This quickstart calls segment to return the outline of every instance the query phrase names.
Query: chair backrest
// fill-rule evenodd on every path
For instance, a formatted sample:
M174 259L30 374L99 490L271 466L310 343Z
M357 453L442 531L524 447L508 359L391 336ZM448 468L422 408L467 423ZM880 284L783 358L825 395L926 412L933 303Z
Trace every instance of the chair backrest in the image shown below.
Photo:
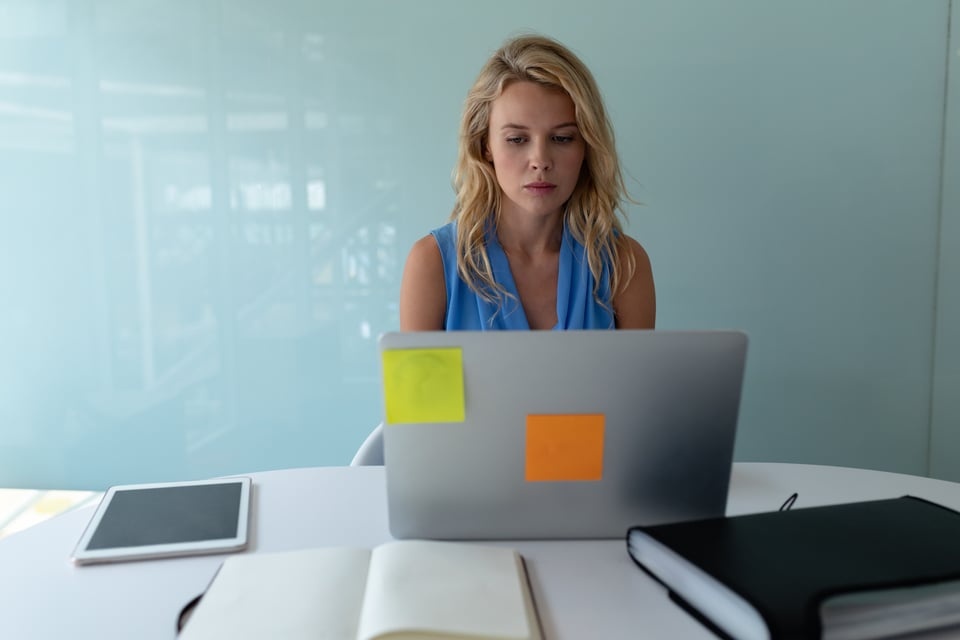
M350 466L359 466L384 465L383 440L383 423L379 423L371 432L360 446L350 464Z

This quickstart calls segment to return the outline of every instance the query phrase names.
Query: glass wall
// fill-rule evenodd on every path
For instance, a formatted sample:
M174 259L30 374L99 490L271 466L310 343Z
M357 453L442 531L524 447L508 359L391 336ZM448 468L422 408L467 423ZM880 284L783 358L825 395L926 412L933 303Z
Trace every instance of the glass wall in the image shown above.
M0 468L0 486L99 490L111 484L197 477L296 466L345 464L381 415L376 337L398 327L397 300L402 265L411 242L445 220L452 205L451 177L462 98L487 55L511 34L532 29L562 39L592 66L608 100L631 190L644 205L628 205L629 229L651 252L660 294L661 328L741 327L752 339L738 457L852 464L924 473L927 457L945 65L947 0L905 4L894 0L776 6L758 1L613 3L551 2L272 2L197 0L0 0Z

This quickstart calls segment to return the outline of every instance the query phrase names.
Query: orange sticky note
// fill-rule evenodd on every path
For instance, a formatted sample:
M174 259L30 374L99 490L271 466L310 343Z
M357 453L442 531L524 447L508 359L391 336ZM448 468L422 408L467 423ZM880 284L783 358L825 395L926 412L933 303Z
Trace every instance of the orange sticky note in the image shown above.
M605 415L601 414L559 414L555 415L528 415L526 422L526 481L592 481L602 479L603 469L604 428Z

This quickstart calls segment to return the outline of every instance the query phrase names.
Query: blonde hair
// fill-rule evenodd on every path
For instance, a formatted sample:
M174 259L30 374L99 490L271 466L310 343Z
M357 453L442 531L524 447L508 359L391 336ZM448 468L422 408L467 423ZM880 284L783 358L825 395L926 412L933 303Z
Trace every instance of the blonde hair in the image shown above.
M605 256L610 260L610 291L612 296L631 279L635 266L633 254L626 245L618 215L623 201L628 198L615 147L614 134L598 88L590 71L578 57L557 41L538 35L525 35L509 40L489 58L466 97L459 135L459 154L453 177L456 201L451 218L457 221L457 264L459 274L477 294L488 300L501 299L506 291L495 281L484 241L491 215L497 224L500 214L501 194L493 166L486 157L491 106L510 82L527 81L563 90L574 103L576 122L586 144L585 157L579 180L564 210L565 223L571 233L586 249L588 266L595 280L594 295L599 300L599 290ZM626 256L626 273L622 273L619 258L622 251Z

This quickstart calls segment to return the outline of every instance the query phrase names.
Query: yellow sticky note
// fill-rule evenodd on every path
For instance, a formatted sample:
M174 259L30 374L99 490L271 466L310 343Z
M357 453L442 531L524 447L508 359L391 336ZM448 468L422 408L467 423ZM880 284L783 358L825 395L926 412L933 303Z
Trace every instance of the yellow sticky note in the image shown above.
M555 415L528 415L526 423L526 481L593 481L602 479L603 471L604 428L605 416L601 414L559 414Z
M384 378L386 424L416 423L464 422L465 410L462 353L461 348L431 348L427 349L400 349L383 351L382 358Z

